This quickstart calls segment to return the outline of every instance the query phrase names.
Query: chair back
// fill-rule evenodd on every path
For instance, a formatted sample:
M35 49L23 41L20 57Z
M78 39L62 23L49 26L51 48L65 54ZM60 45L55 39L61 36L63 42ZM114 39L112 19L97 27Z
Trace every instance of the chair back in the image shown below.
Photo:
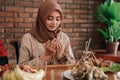
M20 43L19 41L15 41L14 44L15 49L16 53L17 65L19 60L19 55Z
M19 55L20 43L19 41L11 41L10 44L14 46L16 54L16 59L17 65L19 60Z

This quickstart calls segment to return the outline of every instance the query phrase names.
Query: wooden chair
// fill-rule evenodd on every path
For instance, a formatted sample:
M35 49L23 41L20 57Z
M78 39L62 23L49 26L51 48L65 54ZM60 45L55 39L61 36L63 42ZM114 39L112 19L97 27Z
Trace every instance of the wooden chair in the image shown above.
M11 42L10 40L10 44L14 46L16 53L16 61L18 65L19 57L19 53L20 45L20 41L16 41L12 40Z

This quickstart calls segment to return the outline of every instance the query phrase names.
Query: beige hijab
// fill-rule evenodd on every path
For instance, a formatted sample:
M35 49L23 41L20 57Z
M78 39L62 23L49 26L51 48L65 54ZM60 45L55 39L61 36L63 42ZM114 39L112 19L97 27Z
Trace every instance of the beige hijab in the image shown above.
M36 26L32 28L29 32L30 34L40 42L43 43L49 40L51 40L56 37L57 37L57 35L60 31L61 23L60 26L54 31L49 31L46 27L45 23L48 16L52 11L56 10L60 12L61 16L61 21L62 19L62 10L57 2L55 2L51 0L49 0L41 2L38 12L38 14L36 20Z

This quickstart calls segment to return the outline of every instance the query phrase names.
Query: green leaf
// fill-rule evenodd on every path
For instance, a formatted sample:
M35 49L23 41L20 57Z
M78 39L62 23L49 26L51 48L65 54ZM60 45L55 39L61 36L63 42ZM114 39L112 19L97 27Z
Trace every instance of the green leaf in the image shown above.
M95 14L95 16L96 16L99 21L100 19L100 22L104 22L107 21L106 14L107 16L106 11L108 7L108 5L102 4L98 7L98 8Z
M120 3L114 2L114 3L110 5L108 9L108 13L109 17L118 21L120 21Z
M108 39L108 36L107 31L106 33L103 29L99 28L98 27L98 31L103 35L105 39Z
M114 0L106 0L105 3L105 4L109 6L113 3L114 3Z
M114 39L115 42L119 40L117 39L120 39L120 23L115 20L111 19L112 26L111 24L112 35Z
M103 35L103 36L107 41L112 42L117 42L120 38L120 8L119 10L120 6L120 2L116 2L113 0L106 0L105 3L100 4L95 14L96 18L101 22L107 23L105 24L108 26L105 26L106 30L100 29L97 30Z
M115 63L110 67L101 67L104 72L111 72L120 71L120 64L116 63Z

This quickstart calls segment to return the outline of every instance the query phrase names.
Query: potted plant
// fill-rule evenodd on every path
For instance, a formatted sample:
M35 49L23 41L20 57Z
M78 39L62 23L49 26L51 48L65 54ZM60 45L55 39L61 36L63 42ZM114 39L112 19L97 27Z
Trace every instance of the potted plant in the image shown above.
M119 43L119 41L118 41L120 38L120 2L116 2L112 0L106 0L105 3L101 3L98 8L95 14L96 18L101 22L105 23L107 25L103 28L98 28L98 31L102 34L105 39L107 44L110 45L112 42L112 44L114 47L116 43L117 47L116 45L115 50L117 50ZM111 53L115 53L117 52L112 50L114 49L107 50L110 48L107 48L109 46L106 46L107 51L107 52Z

